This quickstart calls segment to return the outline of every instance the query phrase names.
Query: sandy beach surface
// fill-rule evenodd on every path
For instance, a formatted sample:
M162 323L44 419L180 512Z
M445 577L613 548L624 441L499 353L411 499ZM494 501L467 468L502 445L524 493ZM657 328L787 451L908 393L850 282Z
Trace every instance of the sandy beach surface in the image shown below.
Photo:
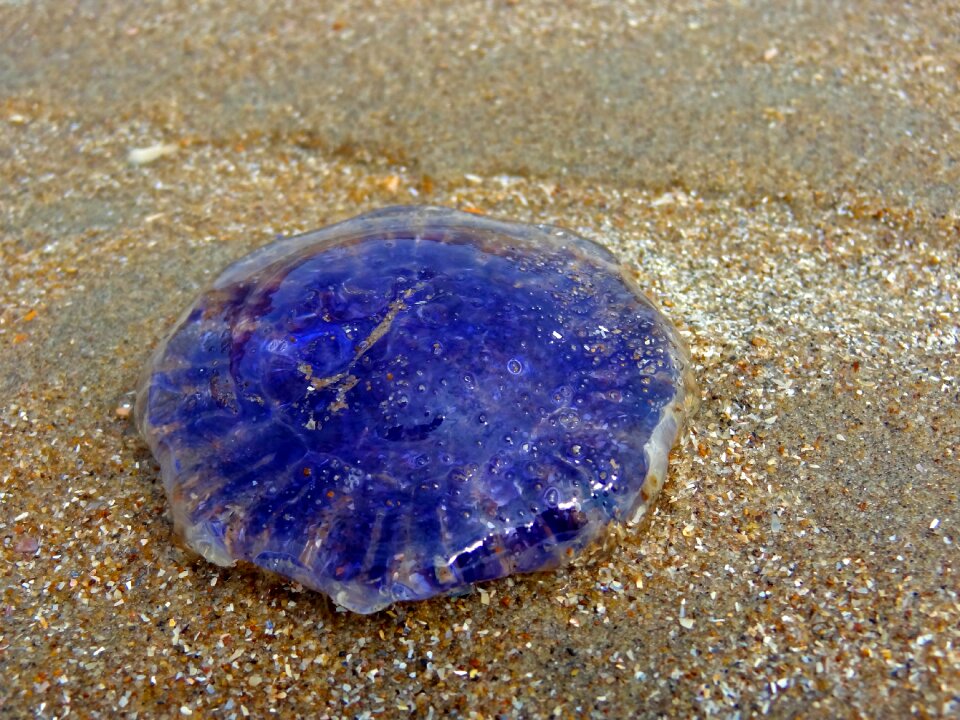
M0 717L9 718L475 717L482 718L758 717L960 717L960 204L960 3L952 2L442 2L0 2L0 677ZM429 203L569 227L611 248L683 331L695 363L702 404L675 451L666 490L646 527L617 534L564 570L488 583L463 596L397 606L366 618L338 610L327 598L252 570L216 568L175 545L158 470L129 418L132 390L151 349L187 304L227 263L276 238L398 203Z

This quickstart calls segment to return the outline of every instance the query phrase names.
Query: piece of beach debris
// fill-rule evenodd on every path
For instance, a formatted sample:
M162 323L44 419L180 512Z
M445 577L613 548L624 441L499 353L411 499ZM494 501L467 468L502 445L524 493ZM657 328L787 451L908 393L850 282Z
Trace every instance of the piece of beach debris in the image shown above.
M161 158L174 153L178 150L179 146L175 144L169 143L167 144L157 144L150 146L131 149L128 153L128 160L131 164L138 165L143 165L151 163Z

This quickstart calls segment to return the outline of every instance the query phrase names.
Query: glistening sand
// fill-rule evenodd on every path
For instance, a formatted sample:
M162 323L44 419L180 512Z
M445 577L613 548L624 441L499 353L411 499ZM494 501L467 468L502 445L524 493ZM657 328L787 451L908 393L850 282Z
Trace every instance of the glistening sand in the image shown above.
M960 607L957 596L960 363L958 248L960 3L758 4L701 1L674 3L360 3L319 10L307 3L0 3L0 553L0 709L5 717L442 717L804 716L847 717L955 716L960 710ZM613 248L680 325L691 346L703 395L701 409L678 451L657 513L643 532L628 533L565 571L488 584L468 596L408 605L369 618L337 613L327 600L249 571L218 569L174 547L156 468L125 414L139 368L166 327L223 265L272 239L398 202L428 202L572 228ZM130 163L129 150L170 143L177 149L147 164Z

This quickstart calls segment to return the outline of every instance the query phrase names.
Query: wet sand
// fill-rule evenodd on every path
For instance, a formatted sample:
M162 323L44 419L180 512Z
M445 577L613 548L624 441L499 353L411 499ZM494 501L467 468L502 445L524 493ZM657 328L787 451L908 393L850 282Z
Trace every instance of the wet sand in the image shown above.
M535 3L330 5L328 12L297 6L157 3L146 6L0 2L0 668L3 717L496 717L843 717L954 716L960 712L960 606L957 577L960 457L960 197L960 3L776 4L693 2L563 6ZM128 418L137 373L166 327L225 264L279 235L307 230L384 205L421 202L570 227L612 248L680 327L692 350L703 400L676 453L664 495L646 528L621 534L565 570L487 584L463 597L403 605L368 618L340 612L325 598L243 568L221 570L175 546L157 469Z

